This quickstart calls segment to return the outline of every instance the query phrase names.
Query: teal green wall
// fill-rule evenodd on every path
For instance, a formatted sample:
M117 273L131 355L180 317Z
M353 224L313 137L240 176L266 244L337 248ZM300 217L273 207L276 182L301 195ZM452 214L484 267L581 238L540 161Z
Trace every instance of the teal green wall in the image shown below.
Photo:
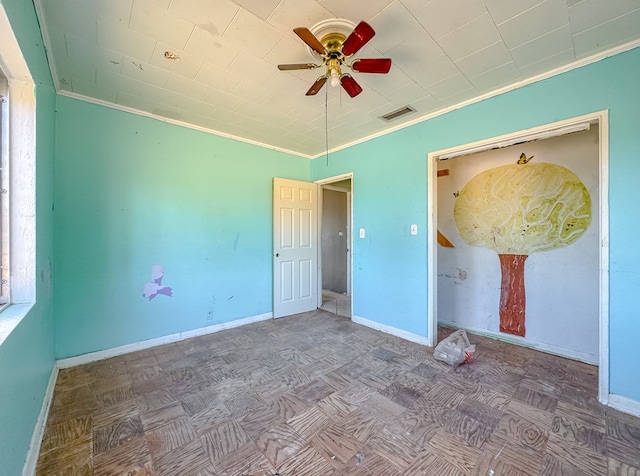
M63 358L272 312L272 181L274 176L309 180L309 160L65 97L58 97L57 122L56 189L57 276L56 287L56 356ZM165 272L163 283L173 289L173 297L159 295L150 301L142 297L144 285L151 280L151 266L161 264Z
M0 346L0 473L8 475L21 475L31 438L42 404L54 363L54 346L52 289L49 269L56 269L53 260L53 195L55 116L55 95L34 10L33 3L22 0L1 0L36 85L36 128L37 132L36 159L37 174L36 179L36 304L13 332Z
M637 78L640 74L640 48L599 62L460 109L413 126L330 155L328 167L324 157L314 160L311 167L313 180L354 172L354 220L353 311L355 315L426 337L427 309L426 216L427 196L426 153L606 109L610 111L609 147L610 267L610 392L640 401L640 382L635 361L628 356L640 332L640 320L637 316L637 287L640 277L640 249L636 246L640 223L631 216L640 200L640 97ZM419 236L408 235L410 223L418 223ZM357 238L358 228L366 228L366 239Z
M2 0L36 84L37 106L37 304L0 348L0 458L3 474L20 474L56 355L62 358L270 312L272 307L271 179L276 176L308 181L354 171L354 229L367 228L367 238L354 240L354 315L426 336L427 289L426 260L426 153L603 109L610 109L610 388L612 393L640 401L640 383L630 352L640 331L635 299L640 263L640 250L635 246L640 226L631 216L640 197L638 155L640 148L640 101L636 90L640 69L640 50L635 50L447 114L331 155L328 166L324 158L311 161L55 95L32 2L21 0ZM159 295L150 302L141 296L153 264L164 265L164 284L173 287L173 297ZM409 224L418 223L419 236L409 235ZM54 287L47 281L50 262L54 273Z

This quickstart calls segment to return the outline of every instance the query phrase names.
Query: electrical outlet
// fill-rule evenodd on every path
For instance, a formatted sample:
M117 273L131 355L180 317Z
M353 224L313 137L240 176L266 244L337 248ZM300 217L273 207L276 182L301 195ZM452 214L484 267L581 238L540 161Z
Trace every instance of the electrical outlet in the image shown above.
M209 321L213 320L213 310L212 312L211 310L207 312L206 320Z

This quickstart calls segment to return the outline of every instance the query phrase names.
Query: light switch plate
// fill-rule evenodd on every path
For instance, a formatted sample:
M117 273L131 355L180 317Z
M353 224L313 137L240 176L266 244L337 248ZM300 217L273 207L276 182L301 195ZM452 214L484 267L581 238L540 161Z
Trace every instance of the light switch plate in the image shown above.
M417 235L418 233L417 224L412 224L410 227L410 231L411 235Z
M359 230L359 237L361 238L365 238L365 230L366 229L362 228L360 229Z

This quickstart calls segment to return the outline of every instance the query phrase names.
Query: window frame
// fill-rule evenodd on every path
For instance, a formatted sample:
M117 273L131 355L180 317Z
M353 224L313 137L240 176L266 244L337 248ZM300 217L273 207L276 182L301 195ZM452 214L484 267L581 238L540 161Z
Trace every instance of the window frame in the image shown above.
M8 234L10 244L7 257L9 267L6 271L10 277L10 289L8 302L0 311L0 346L28 314L35 304L37 283L36 276L37 247L36 240L36 110L35 85L4 8L0 0L0 68L6 78L6 99L3 126L5 133L3 144L5 160L10 162L10 167L4 167L5 180L2 186L8 193L2 198L7 207L6 222L3 231Z
M10 262L9 258L10 254L10 246L9 205L10 201L9 194L9 119L8 115L9 111L8 80L0 67L0 311L11 302L10 295Z

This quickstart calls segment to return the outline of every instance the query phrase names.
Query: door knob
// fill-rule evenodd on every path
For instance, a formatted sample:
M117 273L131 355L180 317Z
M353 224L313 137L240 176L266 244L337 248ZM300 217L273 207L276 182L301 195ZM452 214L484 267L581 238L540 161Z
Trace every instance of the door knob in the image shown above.
M276 253L275 256L278 257L279 257L279 253Z

